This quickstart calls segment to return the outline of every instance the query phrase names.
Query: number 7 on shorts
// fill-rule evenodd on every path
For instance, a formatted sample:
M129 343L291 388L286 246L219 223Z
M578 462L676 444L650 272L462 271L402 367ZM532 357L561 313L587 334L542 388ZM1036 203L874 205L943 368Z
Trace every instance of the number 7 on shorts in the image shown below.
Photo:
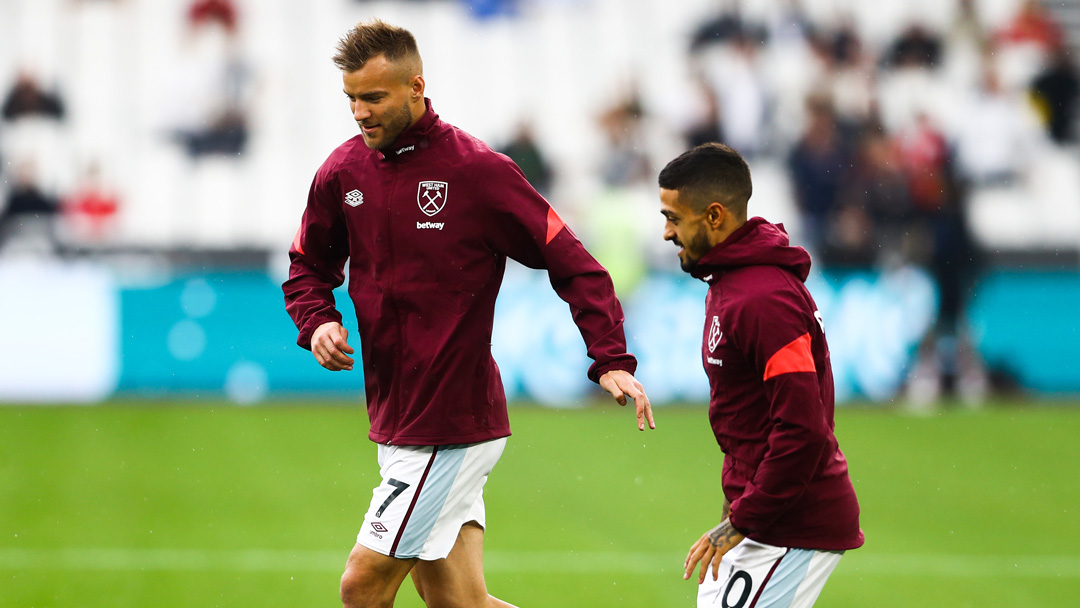
M376 512L376 517L381 517L386 508L402 493L410 486L410 484L391 478L387 479L387 483L395 487L396 488L387 498Z

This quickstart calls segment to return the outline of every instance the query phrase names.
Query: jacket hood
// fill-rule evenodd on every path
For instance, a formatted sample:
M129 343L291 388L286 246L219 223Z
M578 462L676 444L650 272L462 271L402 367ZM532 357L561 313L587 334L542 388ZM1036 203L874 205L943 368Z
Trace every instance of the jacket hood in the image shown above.
M715 246L701 258L691 271L691 276L711 283L715 280L714 276L724 271L747 266L777 266L789 272L805 282L811 266L811 258L804 248L789 245L789 237L782 224L772 224L760 217L753 217L721 243Z

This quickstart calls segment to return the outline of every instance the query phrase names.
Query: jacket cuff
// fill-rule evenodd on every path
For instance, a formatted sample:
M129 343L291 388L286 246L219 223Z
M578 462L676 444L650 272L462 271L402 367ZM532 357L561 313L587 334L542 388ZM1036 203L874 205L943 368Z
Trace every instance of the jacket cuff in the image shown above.
M335 310L317 315L308 320L300 330L297 340L297 344L301 347L307 350L311 351L311 341L314 331L320 326L325 323L330 322L342 323L342 316Z
M634 375L637 367L637 360L633 355L627 353L601 363L595 361L590 367L588 373L589 379L598 384L600 379L606 372L614 370L622 370Z
M745 537L749 537L754 531L740 523L737 519L737 515L733 512L729 515L729 523L734 530L741 534Z

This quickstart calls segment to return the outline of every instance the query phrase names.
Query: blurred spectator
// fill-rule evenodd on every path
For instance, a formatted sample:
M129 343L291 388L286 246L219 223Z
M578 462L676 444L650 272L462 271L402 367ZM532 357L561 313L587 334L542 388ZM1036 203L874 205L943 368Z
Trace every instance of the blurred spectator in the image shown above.
M788 158L788 165L792 178L795 201L801 215L803 239L813 251L818 252L824 248L829 221L835 209L841 187L851 170L852 158L850 142L838 123L831 101L827 95L819 94L808 97L806 105L808 117L806 130L792 150Z
M700 63L703 76L713 89L719 107L720 125L725 137L725 143L738 151L744 157L751 158L763 152L770 133L767 122L767 111L768 95L757 60L757 42L744 32L734 36L730 44L716 48L700 57Z
M32 75L26 72L21 72L5 98L2 109L3 118L8 121L14 121L25 116L38 116L60 120L64 118L64 104L57 93L44 90Z
M946 205L946 197L951 195L953 189L950 182L949 155L945 136L931 124L928 114L921 113L917 117L914 125L900 133L897 138L902 166L907 175L908 188L912 203L917 210L926 213L935 213Z
M886 64L894 68L919 67L930 69L936 68L941 63L942 49L942 41L939 36L931 32L924 26L920 24L912 24L895 40L885 54L884 59Z
M803 44L809 39L814 28L807 16L801 0L782 0L779 7L764 28L752 28L752 33L756 31L762 32L756 37L775 45L784 45L792 43Z
M1049 60L1064 44L1063 30L1051 13L1036 0L1024 0L1011 21L998 31L994 37L994 60L999 72L998 76L1006 90L1026 89L1034 78L1045 66Z
M25 162L16 167L4 206L0 211L0 252L16 248L29 250L37 253L52 254L56 252L56 239L54 222L58 207L56 199L45 193L36 182L35 169L33 163Z
M995 69L987 63L980 89L971 93L957 113L955 144L959 175L967 182L976 186L1010 184L1021 176L1034 152L1038 134L1038 127L1026 101L1005 91Z
M820 86L829 94L836 117L843 122L859 125L869 120L875 113L875 63L871 54L867 52L852 22L847 19L833 32L819 31L813 37L813 48L824 69Z
M877 258L877 246L875 238L873 221L865 209L857 205L841 204L832 214L821 239L820 252L822 263L827 268L839 268L868 269L873 267Z
M180 137L189 155L193 158L198 158L209 155L233 156L242 154L246 148L248 137L248 127L245 115L236 108L226 110L215 117L205 128L180 133Z
M766 86L758 61L757 50L766 43L768 33L764 25L744 20L740 0L717 0L714 14L702 22L692 35L690 45L692 69L712 90L711 94L719 113L719 130L723 132L725 143L737 150L746 158L761 153L770 134L766 128Z
M1047 56L1061 47L1064 41L1062 29L1051 14L1038 0L1023 0L1019 9L1010 22L997 33L997 40L1002 46L1021 45L1032 45L1041 49Z
M965 214L966 190L957 180L946 139L926 114L920 114L912 127L897 135L897 144L914 212L907 219L904 233L903 262L926 269L934 279L939 295L937 322L924 336L908 380L908 398L915 405L924 405L936 400L943 393L958 393L972 403L980 401L987 390L986 373L965 337L962 321L975 281L979 255L968 231Z
M195 0L188 8L187 16L189 27L198 28L210 24L215 24L222 27L231 34L237 32L238 20L237 7L229 0Z
M168 114L177 122L174 129L177 138L192 159L197 159L209 155L234 156L243 154L246 150L249 137L248 113L251 76L250 66L240 53L237 13L229 2L199 0L192 5L191 14L202 16L190 22L190 30L182 56L174 70L178 90L171 100L176 104ZM204 28L207 23L219 24L221 28Z
M868 127L863 133L859 142L853 170L844 181L840 199L841 208L853 207L863 211L872 225L873 239L876 249L875 255L879 265L894 266L903 261L903 252L908 225L913 216L913 207L906 175L903 170L900 151L894 140L881 127ZM834 244L846 242L847 234L831 239Z
M737 38L746 36L760 40L764 40L764 28L756 24L745 23L743 19L739 0L717 0L714 14L701 23L691 36L690 49L691 54L697 53L712 45L721 45L733 42Z
M87 169L81 182L72 194L63 201L62 210L66 228L72 240L82 243L99 243L106 240L115 227L116 216L119 209L119 197L105 185L99 164L93 163Z
M981 22L975 0L960 0L958 7L958 14L946 33L944 40L943 67L946 79L956 87L962 89L976 87L981 79L981 69L983 58L988 48L989 36Z
M646 148L642 123L644 112L640 99L635 95L606 111L600 118L600 123L607 145L601 160L601 174L604 184L610 187L624 186L642 182L651 178L651 165L645 152Z
M914 213L909 226L906 260L928 269L937 281L941 297L938 325L950 334L955 334L957 325L970 283L973 278L971 270L975 266L976 252L966 228L965 211L966 191L956 178L952 160L944 135L933 126L928 116L922 114L914 127L899 135L898 141L902 165L905 171Z
M688 147L691 148L704 143L720 142L724 140L723 128L720 122L720 114L719 103L715 93L707 83L699 79L695 84L699 92L700 112L697 118L689 127L684 134Z
M543 196L549 197L552 185L552 171L548 162L536 141L532 126L524 122L519 127L513 139L504 146L500 151L516 163L532 186Z
M583 239L588 245L590 251L607 269L618 293L632 290L646 273L649 247L645 245L649 228L654 225L655 209L652 204L655 193L653 186L655 177L648 157L645 152L648 148L644 128L645 110L639 97L633 94L612 107L598 118L606 143L600 161L601 189L590 196L583 208Z
M880 81L877 88L876 101L880 109L880 118L885 128L893 134L914 125L917 115L929 112L939 113L945 110L952 98L947 96L949 89L948 83L939 69L942 59L942 40L939 35L918 24L914 24L904 30L881 58Z
M1072 143L1076 140L1075 123L1077 103L1080 98L1080 79L1077 74L1076 66L1066 48L1061 46L1053 54L1049 65L1037 75L1031 86L1031 92L1035 100L1050 138L1058 144Z

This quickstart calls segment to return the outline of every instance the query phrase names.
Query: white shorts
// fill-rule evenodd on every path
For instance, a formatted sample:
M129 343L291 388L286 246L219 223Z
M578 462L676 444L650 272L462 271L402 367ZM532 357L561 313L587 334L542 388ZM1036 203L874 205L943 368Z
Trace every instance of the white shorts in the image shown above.
M482 491L489 474L501 456L507 440L502 438L477 444L446 446L378 446L378 460L383 481L373 492L372 500L357 538L358 543L384 555L405 559L437 560L445 558L453 548L462 525L475 520L481 527L485 527L485 512Z
M808 608L813 606L825 583L843 555L842 551L823 551L778 547L745 539L722 558L718 573L718 580L713 580L711 568L706 574L705 581L698 587L697 608Z

